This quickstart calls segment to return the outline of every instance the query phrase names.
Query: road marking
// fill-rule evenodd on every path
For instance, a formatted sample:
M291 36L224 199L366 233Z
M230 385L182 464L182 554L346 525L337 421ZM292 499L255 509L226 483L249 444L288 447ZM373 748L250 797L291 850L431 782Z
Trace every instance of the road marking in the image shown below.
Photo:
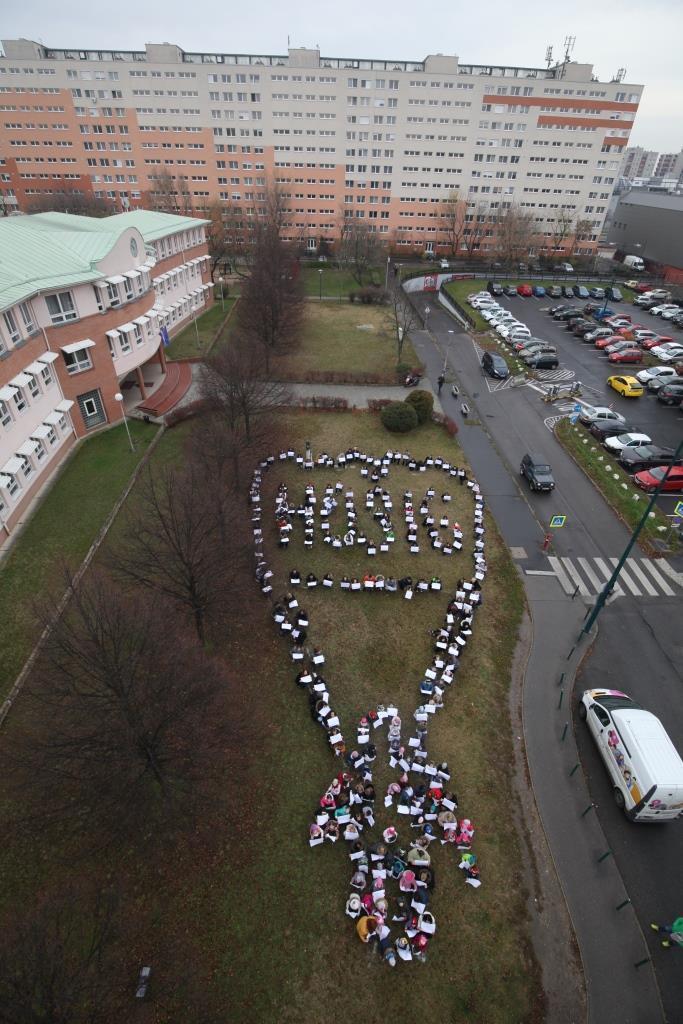
M590 592L574 567L570 558L563 556L562 561L567 572L572 578L575 584L574 589L578 586L579 593L583 596L590 596Z
M565 571L559 558L558 558L549 555L548 560L552 567L562 587L568 594L572 593L575 589Z
M595 558L594 561L597 568L604 578L605 582L608 582L612 574L611 572L602 558ZM623 590L617 583L613 589L613 592L623 595Z
M553 576L557 578L557 573L553 570L530 570L529 569L525 570L525 575L546 576Z
M626 564L630 565L630 563L625 563L620 570L619 578L631 592L635 596L642 596L642 592L632 580L628 574ZM615 569L620 559L614 558L610 558L609 560Z
M579 557L578 561L585 574L595 589L596 595L602 588L602 584L590 566L588 559L583 557Z
M667 596L675 596L675 593L661 575L658 570L652 562L648 561L644 562L645 566ZM663 559L660 563L663 569L673 578L678 577L679 586L683 586L683 575L676 573Z
M638 565L635 559L629 561L629 569L638 579L648 595L651 596L658 596L658 592L652 585L644 573Z
M681 587L683 587L683 574L678 572L664 559L659 559L658 563L662 570Z

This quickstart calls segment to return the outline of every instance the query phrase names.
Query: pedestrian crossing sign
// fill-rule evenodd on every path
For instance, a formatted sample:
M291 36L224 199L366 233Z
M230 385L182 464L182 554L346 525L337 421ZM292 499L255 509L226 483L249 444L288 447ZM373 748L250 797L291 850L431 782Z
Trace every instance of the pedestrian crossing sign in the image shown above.
M566 515L554 515L551 519L549 524L550 528L560 528L564 526L566 521Z
M675 506L673 511L673 515L676 516L683 517L683 501L679 501Z

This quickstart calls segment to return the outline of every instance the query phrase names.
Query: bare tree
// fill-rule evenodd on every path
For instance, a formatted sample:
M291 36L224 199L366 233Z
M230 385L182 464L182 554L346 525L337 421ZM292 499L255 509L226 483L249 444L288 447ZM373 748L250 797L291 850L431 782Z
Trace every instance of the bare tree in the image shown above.
M177 830L191 822L205 794L219 738L215 727L217 703L226 684L222 669L180 630L168 602L146 594L119 591L109 576L90 572L77 583L70 580L72 595L68 607L54 625L24 692L28 710L3 753L7 760L13 785L22 795L21 821L29 830L55 823L63 833L79 836L79 846Z
M401 362L403 347L410 332L417 327L421 326L421 320L415 308L403 288L397 285L390 293L390 303L387 317L389 329L395 340L397 356L397 365Z
M51 212L60 212L98 218L107 217L117 212L115 204L109 200L97 197L90 193L72 191L68 192L41 195L31 198L26 207L28 213Z
M446 240L451 256L457 256L460 251L465 227L465 219L467 206L465 201L461 199L457 190L453 190L440 205L439 214L439 227Z
M589 218L577 218L574 226L573 237L573 244L575 246L582 242L591 241L594 231L592 223Z
M340 237L337 249L337 258L340 267L346 267L361 288L371 277L372 269L380 263L384 254L383 247L379 237L366 223L354 218L343 217L340 227Z
M265 363L261 351L237 339L234 343L217 351L201 369L200 388L203 397L207 399L212 407L220 412L232 431L243 430L246 442L250 445L255 441L255 425L264 415L285 404L289 396L286 386L279 382L268 380L265 375Z
M239 322L242 335L246 342L260 346L265 363L265 372L269 373L271 356L288 351L297 343L304 314L305 305L295 260L288 246L281 240L280 231L284 209L280 195L274 192L269 199L269 213L267 219L257 225L251 250L251 272L243 287L239 309Z
M116 903L111 894L101 891L93 896L85 894L81 885L63 888L60 895L45 899L35 908L29 911L23 906L6 918L0 931L0 1024L94 1024L102 1019L102 1010L124 1012L123 1001L105 967L105 960L113 935L113 922Z
M574 221L572 212L561 206L555 213L551 226L551 251L555 253L563 251L567 240L572 234Z
M501 259L505 264L512 265L527 257L534 237L534 221L532 213L522 210L518 205L513 205L503 211L496 219L495 225L496 239L496 249Z
M472 257L479 254L482 240L485 236L491 217L490 211L488 205L484 203L479 203L473 211L465 215L465 226L463 230L463 242L469 256Z
M233 571L240 563L243 547L238 540L240 517L234 505L225 508L230 520L221 524L206 506L203 479L199 480L196 468L191 463L185 470L170 466L148 471L139 496L128 512L122 540L110 557L110 564L118 576L168 600L190 613L199 641L205 642L207 619L219 613L231 579L230 561L234 561ZM232 546L221 545L221 538L233 537Z
M173 176L169 171L164 169L155 175L150 175L150 180L153 186L150 194L153 207L157 211L188 215L193 213L193 203L186 175Z

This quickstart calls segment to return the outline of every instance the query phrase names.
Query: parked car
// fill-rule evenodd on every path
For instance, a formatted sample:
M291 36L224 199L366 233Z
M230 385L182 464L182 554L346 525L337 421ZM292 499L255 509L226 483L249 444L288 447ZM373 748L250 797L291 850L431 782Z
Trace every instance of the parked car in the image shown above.
M632 319L631 314L620 313L615 315L611 316L605 318L607 325L612 326L616 323L620 326L626 323L630 323Z
M625 418L621 415L608 407L602 406L593 406L587 405L583 407L579 417L580 422L589 426L593 423L608 420L614 423L620 423L625 424ZM626 431L625 425L623 430Z
M584 334L592 331L594 327L594 323L583 318L576 321L570 322L567 328L569 330L577 337L583 337Z
M508 332L512 329L525 326L519 321L513 320L515 321L505 321L496 325L495 329L497 334L504 338L508 336Z
M527 297L531 297L533 293L531 285L527 284L520 284L517 288L517 292L520 296Z
M571 299L575 298L573 288L571 285L562 285L562 295L567 298Z
M603 327L596 328L594 327L591 331L583 335L583 341L587 343L594 343L598 340L604 338L612 337L613 333L612 329L608 327L607 328Z
M609 363L620 364L636 364L642 362L642 351L638 348L629 348L609 353L608 357Z
M505 296L511 297L517 295L517 288L513 285L507 284L503 286L503 292Z
M546 291L547 296L553 298L560 298L562 295L562 290L560 286L556 285L552 285L547 288Z
M611 452L617 454L627 447L636 447L640 445L651 443L651 439L647 434L635 432L633 433L627 433L616 435L605 440L604 447Z
M636 447L629 447L622 450L619 455L619 462L627 471L633 473L659 466L669 464L674 461L675 452L673 448L650 444Z
M680 306L667 303L660 303L656 300L651 300L652 304L649 308L649 310L653 316L662 316L665 314L670 312L672 317L682 312Z
M657 359L665 363L675 362L683 357L683 346L672 343L657 346L651 349L651 354Z
M549 307L548 311L549 315L554 316L572 307L569 306L565 303L561 303Z
M606 292L607 298L611 301L623 301L622 294L618 287L614 286L606 288Z
M557 321L565 321L573 317L579 317L582 315L579 309L570 307L566 307L564 310L558 313L554 314L553 318Z
M520 475L527 480L532 491L538 491L549 492L553 490L555 486L552 470L548 462L538 455L528 453L523 456L520 466Z
M632 340L624 338L614 341L608 345L601 348L608 356L615 352L623 351L628 348L638 348Z
M448 260L444 259L441 259L440 264L440 269L445 270L446 270L450 269L450 265Z
M544 286L539 285L535 285L532 289L532 293L534 297L543 298L546 294L546 290Z
M573 286L574 295L582 299L589 299L590 297L588 290L584 286L578 285Z
M650 351L664 344L669 344L674 343L674 339L670 336L656 335L651 338L645 338L640 341L641 346L645 351Z
M661 336L657 333L645 328L632 328L629 333L637 343L642 343L651 340L659 339Z
M676 376L676 371L673 366L657 365L656 366L648 367L640 371L636 375L640 383L647 385L649 381L656 378L660 379L662 383L669 377Z
M680 405L683 398L683 385L667 383L657 392L657 400L663 404L671 406L676 406Z
M481 365L483 370L488 376L498 379L505 379L509 374L509 370L507 364L502 356L494 352L485 351L482 357Z
M646 295L650 298L657 299L662 302L667 302L671 300L671 293L665 289L654 289L650 288L645 292L640 294Z
M644 391L643 385L634 377L628 376L617 375L611 376L607 380L608 386L625 397L639 397L643 395Z
M683 375L675 374L673 376L661 377L655 377L650 379L647 384L647 390L651 393L658 394L662 387L669 385L676 385L683 384Z
M512 325L506 329L506 332L501 334L506 341L511 344L516 341L526 338L527 339L531 337L531 333L528 327L519 324L517 325Z
M680 316L682 311L680 306L676 307L673 307L661 313L662 320L669 321L673 320L674 317Z
M652 285L644 282L636 282L633 290L638 293L641 294L653 291Z
M613 421L599 421L592 424L589 428L590 433L599 441L603 441L610 436L614 436L624 432L629 432L635 429L630 424L620 424Z
M540 356L552 356L556 357L556 353L552 346L546 345L531 345L518 351L518 357L528 364Z
M611 334L607 336L599 338L595 341L594 346L596 349L601 350L605 349L612 345L627 340L616 334Z
M601 287L593 286L589 291L590 297L597 299L605 299L605 290Z
M557 270L564 273L574 273L574 269L571 263L567 262L558 263Z
M497 282L489 281L487 285L487 289L491 295L496 296L503 296L503 286Z
M542 353L534 355L524 360L532 369L539 370L551 370L556 369L559 365L559 361L556 355L549 353Z
M683 491L683 466L660 466L636 473L634 477L634 483L647 492L652 492L657 488L663 479L668 469L670 469L661 489L665 493L677 493Z

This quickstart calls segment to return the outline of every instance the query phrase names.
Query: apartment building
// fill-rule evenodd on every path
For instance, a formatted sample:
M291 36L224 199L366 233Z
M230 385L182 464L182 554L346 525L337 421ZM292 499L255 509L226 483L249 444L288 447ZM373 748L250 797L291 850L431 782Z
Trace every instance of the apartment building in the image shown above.
M185 325L212 301L204 220L140 210L101 219L53 213L0 218L0 547L23 516L32 498L59 465L78 437L122 418L124 403L129 406L147 398L148 389L162 383L166 368L163 341Z
M624 153L622 166L620 171L620 175L630 180L644 178L648 178L654 175L656 166L660 155L657 151L651 151L638 146L634 147L627 147Z
M0 64L0 198L6 209L24 209L44 193L77 193L109 199L121 210L159 205L170 178L185 205L199 212L215 201L253 219L263 210L264 189L275 180L290 199L286 234L312 250L337 239L344 217L363 221L397 252L438 251L443 246L442 203L457 191L469 219L496 216L512 205L533 214L539 248L556 234L556 221L569 217L588 226L580 248L590 252L599 235L642 93L642 86L596 80L592 65L568 61L548 68L467 65L455 56L431 55L422 61L322 58L318 49L290 49L282 56L187 52L174 44L150 44L138 51L55 49L26 39L4 41ZM492 230L480 242L481 251L493 248Z

